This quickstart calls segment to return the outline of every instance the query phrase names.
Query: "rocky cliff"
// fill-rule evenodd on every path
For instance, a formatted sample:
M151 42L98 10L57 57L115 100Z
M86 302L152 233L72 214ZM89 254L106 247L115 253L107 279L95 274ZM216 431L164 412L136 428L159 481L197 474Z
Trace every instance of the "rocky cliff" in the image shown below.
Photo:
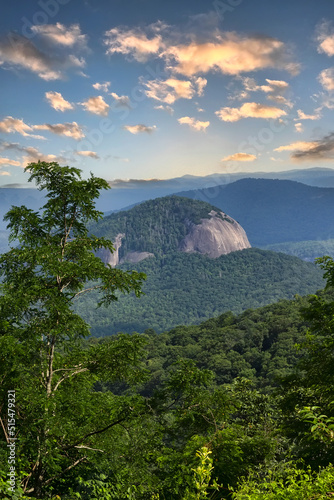
M126 262L136 263L151 257L160 257L171 252L199 253L213 258L250 247L247 235L239 223L218 209L209 204L177 197L170 197L165 199L152 200L125 212L107 217L102 234L113 241L115 249L114 254L104 248L98 254L102 260L113 267ZM113 226L116 230L113 236L111 230Z
M180 243L179 250L185 252L195 252L208 255L211 258L216 258L221 255L251 247L244 229L233 219L229 217L223 212L217 212L213 210L208 214L210 218L202 219L201 224L196 224L190 223L189 233L186 236Z

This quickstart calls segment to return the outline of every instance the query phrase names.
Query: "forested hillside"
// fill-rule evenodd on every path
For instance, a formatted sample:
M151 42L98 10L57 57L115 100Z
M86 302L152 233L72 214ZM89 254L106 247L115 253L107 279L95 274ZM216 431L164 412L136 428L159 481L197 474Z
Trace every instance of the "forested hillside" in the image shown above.
M303 295L314 292L323 286L322 272L312 264L284 254L256 249L246 249L213 259L203 255L193 254L172 253L160 258L151 258L136 264L122 264L121 269L135 269L146 274L147 278L142 288L145 294L139 301L133 296L124 296L120 294L118 302L108 310L103 308L96 309L97 297L92 294L86 297L79 298L75 305L76 310L91 326L91 331L94 336L110 335L121 331L130 333L134 331L141 332L148 328L154 328L158 333L180 324L196 324L204 320L230 310L237 313L249 308L259 307L283 298L292 298L297 293Z

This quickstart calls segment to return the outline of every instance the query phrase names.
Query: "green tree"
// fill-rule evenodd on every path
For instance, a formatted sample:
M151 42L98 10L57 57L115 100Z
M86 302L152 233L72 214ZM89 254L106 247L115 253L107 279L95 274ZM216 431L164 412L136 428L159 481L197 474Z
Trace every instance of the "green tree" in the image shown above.
M105 180L92 176L87 180L83 180L79 169L60 166L56 163L39 162L28 165L25 170L30 172L29 181L35 181L39 190L46 190L47 201L40 211L34 211L24 206L11 208L5 217L10 231L10 241L17 244L0 257L1 294L0 301L0 414L3 432L0 448L0 460L7 463L7 444L11 441L8 432L8 390L16 390L16 420L17 454L16 473L25 492L39 498L44 498L45 492L60 486L64 477L75 469L80 475L80 466L85 463L92 463L110 447L106 438L118 424L144 411L142 397L116 397L110 392L101 393L93 389L96 381L138 378L137 360L144 341L140 336L124 336L104 342L83 347L81 340L89 334L89 326L72 309L73 302L93 289L101 292L99 305L108 305L117 299L119 292L141 294L141 285L146 275L132 271L124 271L105 266L95 253L101 246L113 251L112 241L89 234L87 226L90 221L96 221L103 216L94 206L100 191L109 187Z

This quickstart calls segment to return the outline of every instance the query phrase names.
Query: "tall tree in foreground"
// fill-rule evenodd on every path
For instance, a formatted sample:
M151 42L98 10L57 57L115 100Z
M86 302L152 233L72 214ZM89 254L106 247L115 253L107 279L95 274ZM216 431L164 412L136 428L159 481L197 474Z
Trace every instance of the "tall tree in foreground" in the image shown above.
M16 478L27 493L39 498L58 481L75 468L79 473L80 465L95 460L96 455L103 455L107 446L106 434L113 432L117 425L141 411L141 398L115 398L112 393L94 392L94 383L98 380L115 380L137 376L137 360L143 340L138 336L123 336L83 349L79 341L89 335L89 327L72 309L73 301L93 289L101 291L100 305L107 305L117 299L117 292L141 294L141 285L145 275L134 271L126 272L104 265L94 252L101 247L114 251L111 241L88 234L87 224L102 217L102 213L96 210L95 201L101 190L109 187L105 180L92 176L87 180L82 180L79 169L60 166L56 163L37 162L25 167L30 173L29 181L35 181L40 190L46 190L47 201L39 213L24 207L12 207L5 217L10 231L10 240L19 244L0 256L1 295L0 302L0 410L2 433L0 444L0 459L6 466L8 447L8 390L16 390Z

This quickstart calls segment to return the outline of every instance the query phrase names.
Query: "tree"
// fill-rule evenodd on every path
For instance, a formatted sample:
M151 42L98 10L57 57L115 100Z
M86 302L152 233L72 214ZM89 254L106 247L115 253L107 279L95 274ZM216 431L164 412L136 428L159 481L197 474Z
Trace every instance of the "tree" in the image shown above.
M42 498L46 490L61 482L63 477L74 469L79 470L82 463L96 461L96 455L103 454L107 446L105 438L119 423L143 411L142 398L115 398L112 393L102 393L94 390L94 384L100 380L114 380L139 376L137 362L143 339L138 336L124 336L84 348L80 340L89 335L89 327L72 309L73 302L93 289L101 293L99 305L108 305L116 300L118 292L141 294L141 285L146 276L142 273L123 271L106 266L94 253L101 247L114 251L112 242L104 238L98 238L88 232L88 224L101 218L103 213L96 210L95 201L101 190L110 188L105 180L92 176L87 180L83 180L79 169L60 166L56 163L37 162L29 164L25 170L30 172L29 181L35 181L39 190L46 190L47 201L40 211L36 212L24 206L11 208L5 217L10 231L10 241L19 243L0 257L1 294L0 301L0 416L4 433L0 448L0 459L6 463L7 445L11 440L8 434L7 391L16 389L16 418L17 456L16 473L26 493Z

